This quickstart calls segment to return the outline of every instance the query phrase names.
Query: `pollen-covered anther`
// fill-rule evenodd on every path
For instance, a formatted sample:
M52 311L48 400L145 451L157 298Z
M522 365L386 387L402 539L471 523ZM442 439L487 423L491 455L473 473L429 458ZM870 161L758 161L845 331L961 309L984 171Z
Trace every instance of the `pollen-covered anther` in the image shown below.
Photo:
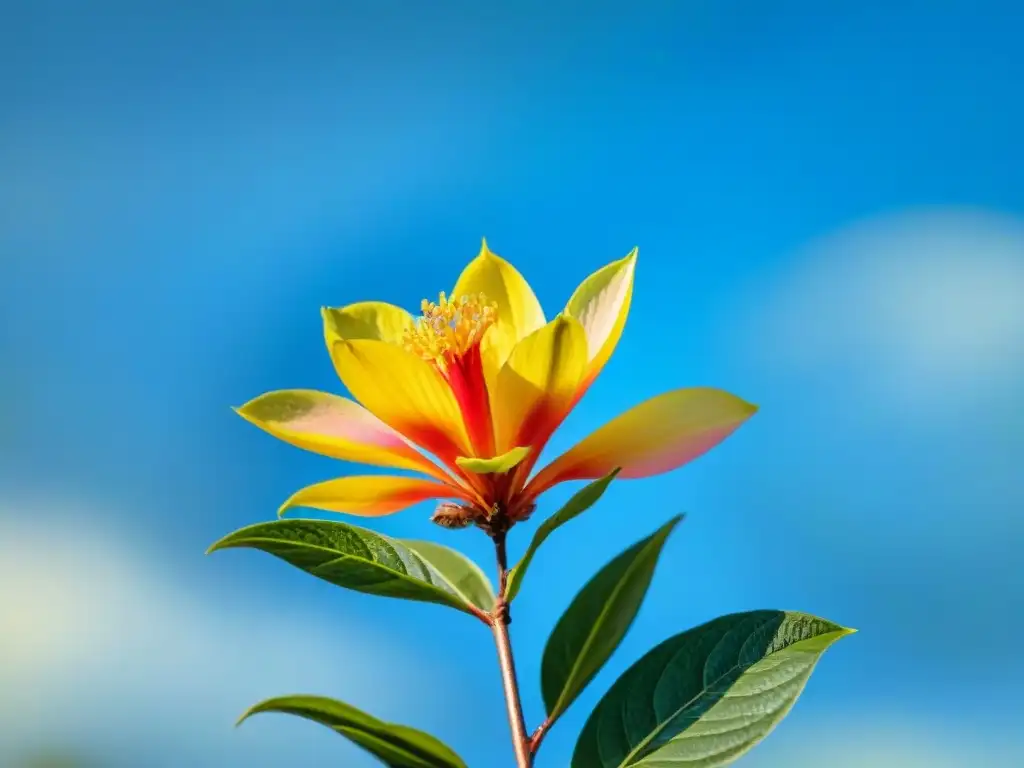
M406 348L423 358L436 364L443 369L455 358L463 355L480 342L485 332L496 321L496 304L487 300L484 294L462 296L457 299L450 299L442 291L436 303L424 299L421 305L422 316L417 319L415 327L406 331L404 340Z

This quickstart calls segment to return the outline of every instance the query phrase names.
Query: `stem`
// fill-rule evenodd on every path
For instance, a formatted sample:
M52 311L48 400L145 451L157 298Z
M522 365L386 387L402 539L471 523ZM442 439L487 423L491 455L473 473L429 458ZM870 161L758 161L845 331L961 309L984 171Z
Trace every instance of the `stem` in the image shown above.
M517 768L532 768L533 762L530 740L526 730L508 628L510 621L508 604L504 597L508 572L504 530L494 534L499 576L499 591L493 614L492 628L497 648L500 667Z
M536 755L545 736L553 724L553 722L550 718L546 718L533 734L530 739L529 746L531 754Z

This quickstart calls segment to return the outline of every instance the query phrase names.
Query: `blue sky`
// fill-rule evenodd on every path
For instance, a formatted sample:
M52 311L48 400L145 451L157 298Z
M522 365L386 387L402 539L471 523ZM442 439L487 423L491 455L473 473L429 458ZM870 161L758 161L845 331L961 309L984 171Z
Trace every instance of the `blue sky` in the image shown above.
M635 627L610 664L547 740L538 768L565 765L587 712L615 676L656 641L720 613L763 606L807 610L862 630L829 652L792 716L741 766L818 766L822 750L854 765L1019 765L1024 743L1006 727L1024 714L1007 681L1024 679L1017 647L1024 579L1015 561L1022 535L1024 423L1016 396L1024 382L1024 170L1020 10L1001 2L734 2L520 3L504 8L477 3L181 3L158 9L109 2L9 4L0 36L0 347L6 364L0 387L0 603L17 606L0 617L0 758L45 743L68 744L111 766L372 765L341 740L310 725L268 716L231 731L232 718L257 698L292 691L322 692L443 736L474 766L507 746L490 638L461 615L340 592L253 552L202 557L206 545L234 527L269 518L293 489L349 470L262 436L228 408L281 386L339 390L320 337L319 307L375 298L410 306L450 286L483 237L528 276L550 315L589 271L640 246L634 309L615 358L552 444L553 453L646 396L683 385L719 385L762 406L732 439L691 466L661 478L615 484L597 509L545 546L523 591L513 630L530 720L540 717L539 660L549 628L598 566L678 511L686 511ZM489 564L484 537L436 530L422 507L379 522L380 531L452 543ZM569 490L552 493L541 513L552 511Z

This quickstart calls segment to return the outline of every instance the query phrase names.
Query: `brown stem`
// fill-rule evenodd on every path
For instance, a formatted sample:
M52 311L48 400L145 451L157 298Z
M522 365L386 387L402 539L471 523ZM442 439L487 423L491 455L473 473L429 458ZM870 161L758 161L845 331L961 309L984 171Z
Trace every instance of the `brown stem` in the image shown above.
M550 718L546 718L542 723L535 731L531 737L529 743L529 747L531 755L536 755L545 736L553 724L553 722Z
M491 615L479 609L472 605L469 605L468 608L471 614L490 627L492 623L492 619Z
M517 768L532 768L533 759L524 719L508 628L510 621L508 605L504 597L508 572L504 530L494 534L499 575L499 594L494 608L492 626L498 653L499 665L501 672Z

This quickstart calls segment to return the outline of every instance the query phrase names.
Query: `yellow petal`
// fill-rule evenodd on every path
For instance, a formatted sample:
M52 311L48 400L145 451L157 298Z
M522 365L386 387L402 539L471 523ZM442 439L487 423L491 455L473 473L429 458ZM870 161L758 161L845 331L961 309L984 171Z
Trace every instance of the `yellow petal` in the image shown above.
M492 415L498 407L495 396L497 389L497 378L500 370L516 343L513 332L506 327L500 327L493 325L485 332L480 345L481 367L488 396Z
M421 478L386 476L356 476L335 479L305 487L297 492L280 507L279 515L294 507L304 507L363 516L382 516L394 513L429 498L449 497L453 496L453 489L447 485Z
M653 398L633 408L602 427L539 472L529 485L526 493L535 496L558 482L576 479L594 479L602 477L619 466L619 478L638 478L666 472L695 459L725 439L757 410L756 406L724 391L711 388L691 388L672 391Z
M345 398L313 390L284 390L265 393L237 409L237 413L251 423L279 439L301 448L340 460L419 471L443 479L449 478L440 468L413 448L406 439L357 403Z
M635 247L629 255L598 270L583 281L573 294L566 306L565 312L579 320L586 334L589 360L585 383L589 384L597 375L611 356L622 333L628 314L632 295L637 251Z
M466 457L458 457L455 462L459 467L475 474L499 474L507 472L521 463L531 451L531 447L527 446L514 448L503 454L490 459L485 459Z
M403 344L405 331L414 327L414 320L410 313L399 307L383 302L362 302L339 308L322 308L325 339L329 348L335 340L368 339L382 340L395 344Z
M458 456L472 454L460 411L450 387L432 365L405 349L383 341L367 339L334 341L331 347L331 356L338 375L355 399L378 418L413 442L447 462Z
M492 405L497 450L502 451L513 445L533 445L537 440L546 438L562 420L568 411L585 370L587 362L586 338L582 327L576 319L565 315L560 316L519 342L498 374Z
M483 293L487 299L497 305L497 319L487 335L491 337L489 342L494 358L493 370L497 370L508 356L516 342L544 325L545 321L542 309L532 289L520 273L509 263L489 250L485 239L479 254L462 272L452 292L452 298Z

